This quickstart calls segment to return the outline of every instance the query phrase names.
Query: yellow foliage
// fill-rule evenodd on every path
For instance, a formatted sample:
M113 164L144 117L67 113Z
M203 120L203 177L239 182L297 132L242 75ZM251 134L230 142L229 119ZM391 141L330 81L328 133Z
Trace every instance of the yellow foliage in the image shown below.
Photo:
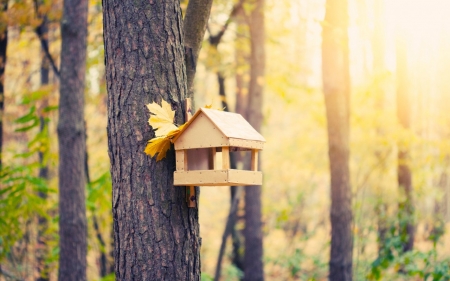
M174 117L176 112L172 110L170 105L166 101L162 100L161 106L156 103L147 104L147 107L152 115L150 116L149 123L155 131L156 137L160 137L165 136L170 132L178 128L173 124Z
M152 114L149 120L149 124L156 130L156 138L149 141L144 151L147 154L152 157L158 154L156 161L159 161L166 157L167 150L170 149L170 145L175 137L183 130L185 124L180 125L178 128L173 124L173 121L175 113L170 106L166 101L162 100L162 105L160 106L155 103L148 104L147 107Z
M154 157L157 153L158 155L156 160L159 161L166 157L167 150L170 148L170 139L167 137L159 137L153 139L149 141L146 147L144 152L152 157Z

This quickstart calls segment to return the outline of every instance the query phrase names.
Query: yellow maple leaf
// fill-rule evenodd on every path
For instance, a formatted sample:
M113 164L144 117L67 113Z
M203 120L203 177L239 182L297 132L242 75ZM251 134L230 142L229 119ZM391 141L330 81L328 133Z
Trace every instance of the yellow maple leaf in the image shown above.
M167 137L158 137L160 138L155 138L149 141L144 151L144 152L152 157L154 157L157 153L158 155L156 160L159 161L166 157L167 150L170 148L170 139Z
M163 100L160 107L156 102L148 104L147 103L147 107L150 111L151 115L148 121L150 125L155 131L156 137L160 137L165 136L170 132L178 128L173 124L175 113L171 108L170 104Z
M177 128L173 123L175 112L171 108L169 104L163 100L161 106L156 103L147 104L147 108L148 108L152 115L150 116L149 123L155 131L156 138L152 139L148 142L144 151L148 156L155 157L157 154L156 161L159 161L166 157L167 150L170 150L170 145L173 141L182 131L186 124L186 123L181 125Z

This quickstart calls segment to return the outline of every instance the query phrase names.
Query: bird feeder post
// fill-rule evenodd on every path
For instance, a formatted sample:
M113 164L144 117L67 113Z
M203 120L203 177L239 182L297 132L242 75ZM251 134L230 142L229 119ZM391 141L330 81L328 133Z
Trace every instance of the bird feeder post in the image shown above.
M186 187L186 200L189 208L194 208L197 206L196 201L196 197L195 186L191 185ZM185 121L188 122L192 117L192 108L191 99L186 97L184 106L185 108ZM183 166L183 170L186 171L188 170L188 166L187 151L185 150L181 150L182 154L183 153L182 157L184 160Z
M254 149L252 149L251 152L251 170L253 171L257 171L258 169L258 150Z

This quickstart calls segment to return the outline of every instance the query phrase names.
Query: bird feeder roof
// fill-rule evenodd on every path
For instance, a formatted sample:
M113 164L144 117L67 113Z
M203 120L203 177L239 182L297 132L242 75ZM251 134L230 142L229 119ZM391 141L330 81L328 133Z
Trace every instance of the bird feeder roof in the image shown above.
M262 145L265 141L264 137L260 134L239 114L204 108L200 108L187 123L182 130L174 140L175 146L176 149L187 148L222 146L239 146L253 148L253 145L239 145L247 141L254 143L261 143L258 147L262 147ZM205 145L201 144L187 147L179 144L185 134L190 130L194 131L195 123L202 123L201 126L202 136L199 136L199 132L192 134L191 138L196 138L200 144L203 138L210 139L214 139L214 135L219 131L222 138L226 138L229 141L220 143L209 142L211 145ZM202 121L196 120L198 119L202 119ZM235 140L232 142L229 140Z

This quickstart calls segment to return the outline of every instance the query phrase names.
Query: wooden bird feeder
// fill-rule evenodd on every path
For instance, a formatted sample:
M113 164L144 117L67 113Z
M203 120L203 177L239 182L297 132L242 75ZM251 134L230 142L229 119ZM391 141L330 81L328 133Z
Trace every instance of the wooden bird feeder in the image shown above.
M176 152L176 170L174 173L174 186L188 186L192 192L194 186L231 186L262 185L262 172L258 170L258 152L263 149L265 139L239 114L204 108L200 108L195 114L187 123L180 134L174 140L174 145ZM229 151L251 151L251 170L242 170L230 169ZM219 151L222 155L222 160L220 164L216 162L216 155Z

